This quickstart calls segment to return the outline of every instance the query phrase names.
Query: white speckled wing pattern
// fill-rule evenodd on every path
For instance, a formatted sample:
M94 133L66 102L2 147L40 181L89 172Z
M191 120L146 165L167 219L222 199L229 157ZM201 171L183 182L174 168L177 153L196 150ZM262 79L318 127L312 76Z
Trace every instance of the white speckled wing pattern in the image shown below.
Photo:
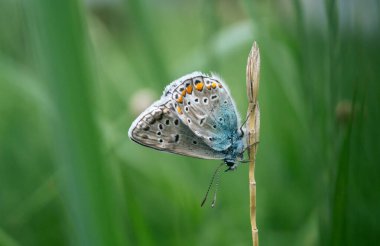
M194 134L182 121L178 116L174 109L170 98L164 96L158 101L157 101L141 114L132 124L129 130L128 134L131 139L139 144L159 150L182 155L206 159L223 159L225 155L220 152L216 151L210 147L199 137Z
M213 149L220 151L226 150L231 146L232 140L232 136L238 129L239 120L237 114L236 108L227 88L220 78L214 75L210 76L197 72L185 76L171 83L164 91L164 96L171 98L173 106L178 116L189 128L209 146Z

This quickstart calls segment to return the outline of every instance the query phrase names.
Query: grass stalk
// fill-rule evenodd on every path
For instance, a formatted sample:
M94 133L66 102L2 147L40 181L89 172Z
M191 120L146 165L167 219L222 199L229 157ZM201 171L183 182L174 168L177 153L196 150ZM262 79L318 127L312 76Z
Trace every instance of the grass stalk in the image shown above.
M256 154L259 141L260 119L260 113L257 98L259 86L260 64L260 55L258 45L254 42L248 57L247 64L246 75L247 93L249 102L247 116L248 117L247 126L248 134L247 143L249 147L248 151L249 159L249 177L250 199L250 218L251 224L253 245L258 246L258 230L256 220L256 184L254 172L255 168Z

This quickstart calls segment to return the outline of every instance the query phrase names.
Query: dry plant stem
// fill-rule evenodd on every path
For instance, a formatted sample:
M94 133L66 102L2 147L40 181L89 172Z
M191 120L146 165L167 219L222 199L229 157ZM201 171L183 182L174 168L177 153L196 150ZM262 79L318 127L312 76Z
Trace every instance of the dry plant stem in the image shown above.
M246 72L246 76L247 92L249 103L247 115L248 119L247 124L247 133L248 131L247 143L249 147L248 151L249 159L249 176L250 198L250 215L252 234L253 245L258 246L258 230L256 222L256 184L254 172L255 168L256 153L259 141L260 119L260 113L257 98L259 86L260 59L259 49L255 41L248 57Z

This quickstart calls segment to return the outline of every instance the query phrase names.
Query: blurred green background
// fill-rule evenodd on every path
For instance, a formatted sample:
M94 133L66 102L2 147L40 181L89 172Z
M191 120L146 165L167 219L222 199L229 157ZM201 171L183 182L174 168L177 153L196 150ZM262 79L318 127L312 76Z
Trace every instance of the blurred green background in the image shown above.
M132 121L149 103L159 98L164 86L182 75L198 70L219 73L227 83L242 115L246 114L245 68L248 53L254 40L259 43L262 63L259 99L261 106L261 142L258 151L256 172L257 186L257 220L261 245L375 245L380 239L380 4L377 0L273 1L184 0L180 1L124 0L60 1L38 0L0 0L0 246L30 245L251 245L249 210L248 165L241 165L237 171L223 174L216 207L200 208L200 204L212 173L219 162L196 159L162 153L131 143L126 134Z

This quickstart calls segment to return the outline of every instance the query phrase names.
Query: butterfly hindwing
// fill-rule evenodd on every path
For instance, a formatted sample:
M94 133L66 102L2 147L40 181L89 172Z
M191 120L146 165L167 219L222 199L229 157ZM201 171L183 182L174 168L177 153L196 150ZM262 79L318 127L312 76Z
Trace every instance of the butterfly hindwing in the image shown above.
M187 125L183 123L176 113L170 98L163 96L161 100L157 101L141 114L133 123L129 131L129 137L134 141L142 145L163 151L189 156L207 159L223 159L224 155L220 152L214 150L204 143L203 139L192 132Z
M235 106L226 87L220 78L214 75L210 76L197 72L183 77L170 84L165 91L165 95L171 95L172 103L179 118L198 136L203 139L206 144L218 151L222 151L227 149L231 146L233 134L236 134L238 127L238 119Z

